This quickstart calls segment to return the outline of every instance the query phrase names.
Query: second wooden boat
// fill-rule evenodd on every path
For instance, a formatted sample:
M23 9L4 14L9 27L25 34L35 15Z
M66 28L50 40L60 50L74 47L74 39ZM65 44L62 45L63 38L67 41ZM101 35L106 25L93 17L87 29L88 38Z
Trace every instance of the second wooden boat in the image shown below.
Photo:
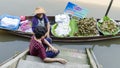
M115 35L105 35L107 36L101 35L97 36L85 37L59 37L53 36L51 33L51 37L53 40L53 42L65 42L69 43L78 42L84 42L97 41L107 40L111 39L115 39L120 38L120 33L119 33ZM16 31L2 28L0 28L0 30L2 30L10 33L16 35L23 37L30 38L32 35L32 33L24 32L16 30ZM52 26L55 22L55 17L53 16L48 16L48 18ZM26 19L31 21L31 20L33 16L26 16ZM120 22L119 20L115 20L118 22Z

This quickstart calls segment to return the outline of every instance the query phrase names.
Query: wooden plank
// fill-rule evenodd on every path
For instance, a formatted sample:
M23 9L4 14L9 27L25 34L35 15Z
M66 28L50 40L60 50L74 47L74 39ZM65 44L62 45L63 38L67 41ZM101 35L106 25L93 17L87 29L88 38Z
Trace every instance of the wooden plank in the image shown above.
M90 52L88 48L86 48L86 50L90 63L91 67L93 68L97 68L97 66Z
M102 68L102 67L99 63L92 49L91 48L89 49L96 63L97 67L98 68Z

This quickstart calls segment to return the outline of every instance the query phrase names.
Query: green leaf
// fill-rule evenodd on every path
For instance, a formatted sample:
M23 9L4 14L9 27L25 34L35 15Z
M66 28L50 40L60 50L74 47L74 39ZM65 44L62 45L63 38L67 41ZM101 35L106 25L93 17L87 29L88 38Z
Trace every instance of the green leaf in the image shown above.
M75 35L73 34L76 32L78 32L78 28L77 23L75 19L71 19L70 23L71 31L69 34L71 37Z
M106 21L111 19L107 16L104 16L103 19L103 21Z

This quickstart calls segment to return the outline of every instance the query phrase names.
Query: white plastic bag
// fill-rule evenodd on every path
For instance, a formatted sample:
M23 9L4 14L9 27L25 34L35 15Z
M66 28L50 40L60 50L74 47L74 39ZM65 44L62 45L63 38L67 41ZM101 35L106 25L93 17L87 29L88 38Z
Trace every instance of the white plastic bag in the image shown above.
M64 13L65 14L59 14L55 16L55 21L58 23L65 23L69 24L70 20L70 19L69 15Z

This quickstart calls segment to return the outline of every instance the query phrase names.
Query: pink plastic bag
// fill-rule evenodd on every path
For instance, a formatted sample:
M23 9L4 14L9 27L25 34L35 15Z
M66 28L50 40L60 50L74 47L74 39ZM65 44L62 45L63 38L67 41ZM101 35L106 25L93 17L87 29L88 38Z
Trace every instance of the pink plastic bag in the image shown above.
M26 32L26 31L31 29L31 23L32 25L31 21L25 20L26 21L22 21L21 24L20 28L18 29L21 31Z

